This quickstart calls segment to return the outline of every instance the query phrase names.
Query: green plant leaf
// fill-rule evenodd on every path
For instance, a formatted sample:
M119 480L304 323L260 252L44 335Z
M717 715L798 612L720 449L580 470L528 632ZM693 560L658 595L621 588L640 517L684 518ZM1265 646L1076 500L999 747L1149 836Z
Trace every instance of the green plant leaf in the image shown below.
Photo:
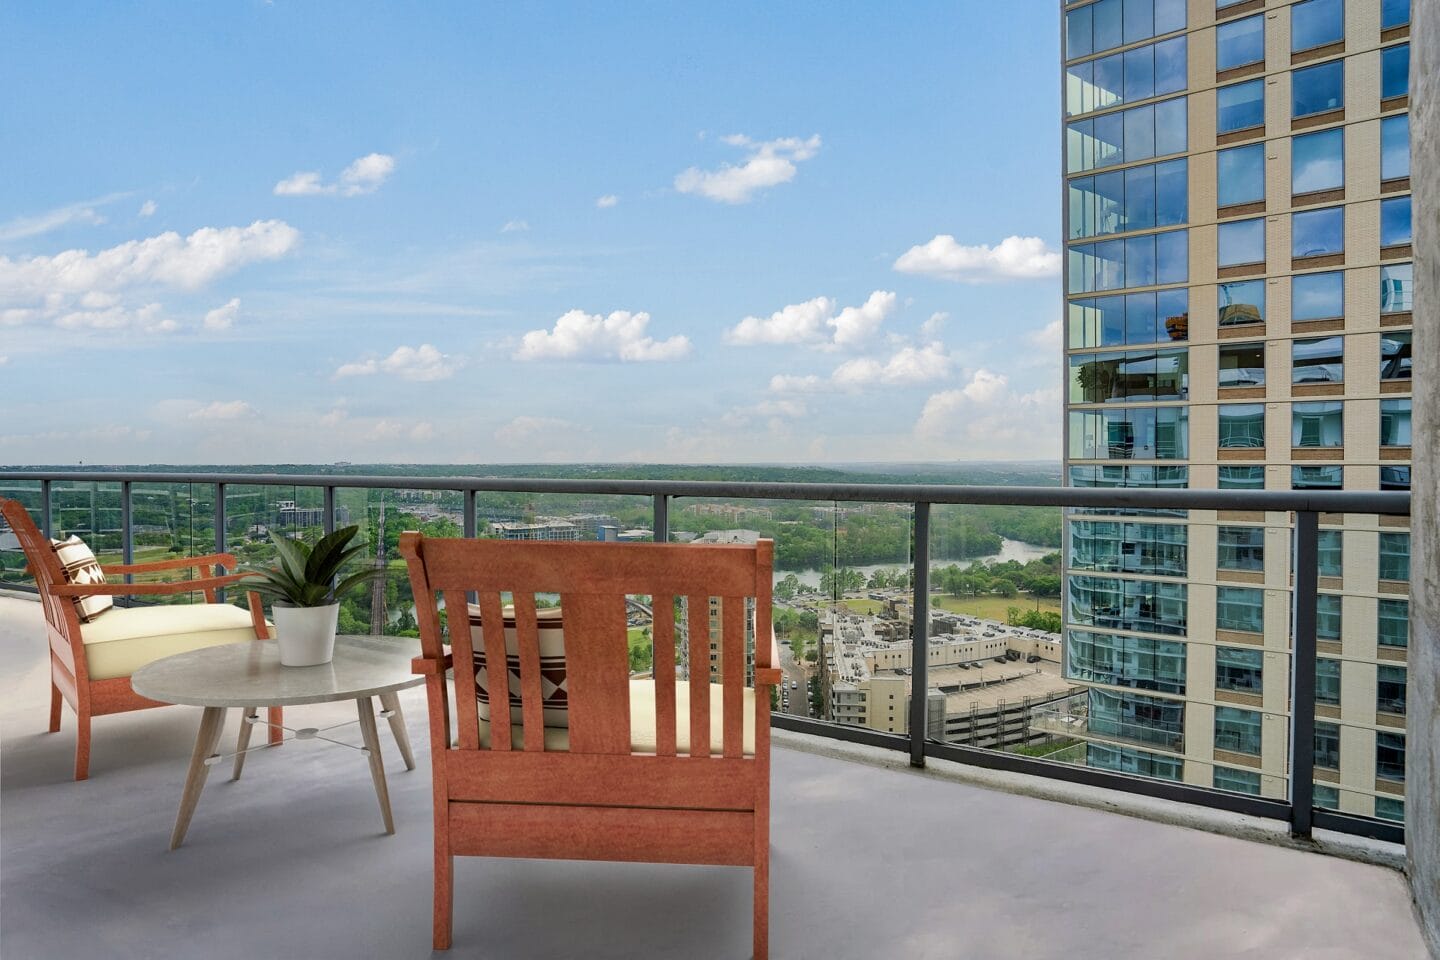
M270 536L276 547L283 568L296 583L303 583L305 579L304 573L310 553L309 547L302 542L285 537L271 531Z
M335 531L319 540L310 554L304 572L306 580L313 582L329 581L344 562L345 547L358 531L358 526L352 525Z

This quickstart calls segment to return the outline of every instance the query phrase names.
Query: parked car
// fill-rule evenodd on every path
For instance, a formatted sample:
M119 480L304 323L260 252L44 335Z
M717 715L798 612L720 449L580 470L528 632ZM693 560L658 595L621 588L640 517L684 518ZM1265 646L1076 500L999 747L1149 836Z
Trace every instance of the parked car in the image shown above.
M1033 663L1040 662L1042 658L1038 655L1032 654L1027 657L1027 663Z
M798 681L792 679L790 686L791 690L798 689Z

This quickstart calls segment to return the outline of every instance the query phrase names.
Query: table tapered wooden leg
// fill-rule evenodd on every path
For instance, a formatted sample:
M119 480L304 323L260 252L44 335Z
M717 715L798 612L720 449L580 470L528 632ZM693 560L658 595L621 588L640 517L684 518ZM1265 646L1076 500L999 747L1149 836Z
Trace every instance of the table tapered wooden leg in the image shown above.
M233 766L232 781L240 779L251 735L252 724L248 718L258 717L258 707L241 708L241 719L237 742L237 750Z
M373 702L369 696L356 699L358 713L364 744L368 752L371 773L387 833L394 834L395 830L389 800L381 752L379 747L378 734Z
M179 809L171 838L170 849L175 850L182 844L200 795L208 775L209 766L205 761L214 754L223 730L225 708L215 707L205 707L187 775Z
M379 694L380 701L383 709L389 713L389 722L392 734L399 747L406 769L415 770L415 763L402 710L400 706L397 693L393 690Z

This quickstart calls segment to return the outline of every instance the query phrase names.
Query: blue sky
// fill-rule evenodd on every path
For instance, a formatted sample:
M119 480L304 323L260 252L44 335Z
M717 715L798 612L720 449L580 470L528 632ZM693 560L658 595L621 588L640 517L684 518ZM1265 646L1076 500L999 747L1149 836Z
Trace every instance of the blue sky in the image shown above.
M6 163L0 191L0 463L515 461L813 462L1058 458L1060 434L1058 20L1054 2L899 4L335 4L331 3L8 5L0 10Z

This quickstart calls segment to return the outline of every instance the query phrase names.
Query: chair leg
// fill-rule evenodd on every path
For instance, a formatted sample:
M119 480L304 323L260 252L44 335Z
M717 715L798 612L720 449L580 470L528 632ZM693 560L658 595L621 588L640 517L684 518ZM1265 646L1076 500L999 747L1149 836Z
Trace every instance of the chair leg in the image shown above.
M269 722L268 733L268 742L270 746L277 746L282 743L284 735L282 727L283 721L283 707L269 707L266 715Z
M52 681L51 686L49 724L48 730L52 733L60 731L63 698L59 689Z
M434 950L449 950L452 944L453 926L453 857L448 847L448 829L437 823L435 834L434 868L433 939L432 945Z
M91 737L91 718L88 710L79 710L77 714L77 731L74 780L79 781L88 779L88 768L90 759Z
M753 960L767 960L768 952L769 887L768 880L769 853L768 830L768 823L761 825L757 824L754 870Z

